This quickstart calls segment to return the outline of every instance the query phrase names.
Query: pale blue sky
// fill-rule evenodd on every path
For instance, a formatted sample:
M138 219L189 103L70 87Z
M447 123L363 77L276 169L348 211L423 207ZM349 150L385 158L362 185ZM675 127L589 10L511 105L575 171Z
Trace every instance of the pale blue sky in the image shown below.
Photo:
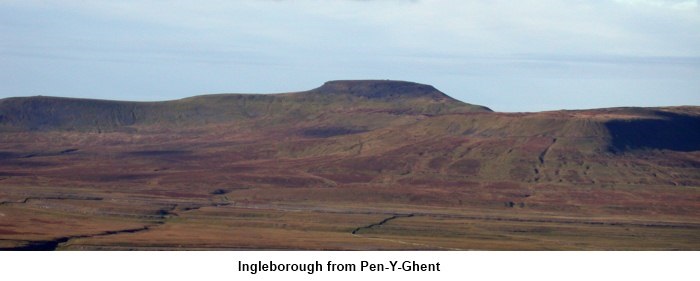
M498 111L529 111L626 106L700 105L700 9L697 0L522 0L518 1L402 0L196 1L0 1L0 97L42 95L127 100L164 100L211 93L271 93L311 89L328 80L345 79L397 79L429 84L462 101L484 105Z

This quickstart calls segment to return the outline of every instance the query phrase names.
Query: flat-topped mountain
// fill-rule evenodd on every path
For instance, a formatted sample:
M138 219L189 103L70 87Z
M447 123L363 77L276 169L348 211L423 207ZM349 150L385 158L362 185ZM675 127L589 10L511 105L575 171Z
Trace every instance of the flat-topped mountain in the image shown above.
M500 113L453 99L431 86L401 81L366 80L358 81L332 81L309 91L275 94L214 94L160 102L136 102L44 97L7 98L0 101L0 249L510 249L700 249L700 107L616 108L519 113Z
M408 82L381 80L361 80L357 81L331 81L318 88L303 92L276 94L224 94L197 96L178 100L158 102L136 102L47 97L42 96L4 99L0 100L0 130L55 130L108 131L127 126L149 125L178 126L225 122L258 118L286 119L290 123L300 119L306 119L321 114L357 112L383 112L389 114L427 114L432 115L462 112L488 112L488 108L467 104L451 98L431 86Z
M324 83L321 87L311 90L311 92L323 94L332 94L349 95L368 98L369 99L391 99L396 100L410 98L426 98L443 101L455 101L455 100L431 86L417 83L401 81L381 80L338 80Z

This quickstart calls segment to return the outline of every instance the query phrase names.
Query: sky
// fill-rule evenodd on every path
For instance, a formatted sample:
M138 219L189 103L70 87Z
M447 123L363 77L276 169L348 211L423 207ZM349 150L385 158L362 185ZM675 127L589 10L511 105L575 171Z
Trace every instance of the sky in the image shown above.
M151 0L100 1L0 0L0 98L37 95L144 101L168 100L213 93L279 93L312 89L329 80L362 79L391 79L430 84L456 99L506 112L599 108L603 107L700 105L700 4L698 0L482 0L353 0L161 1Z

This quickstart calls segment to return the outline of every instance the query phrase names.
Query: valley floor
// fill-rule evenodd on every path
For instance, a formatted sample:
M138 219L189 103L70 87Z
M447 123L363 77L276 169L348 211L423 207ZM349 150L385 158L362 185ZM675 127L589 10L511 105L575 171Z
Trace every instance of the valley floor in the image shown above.
M50 187L3 188L5 201L0 204L0 248L6 250L43 250L220 249L389 250L700 250L700 224L694 212L689 215L673 215L668 213L674 207L652 205L647 209L610 205L605 206L577 205L542 206L538 203L524 204L494 201L492 206L472 206L467 202L437 205L429 202L410 202L410 198L396 198L399 187L371 188L360 186L322 189L290 190L271 188L241 189L199 198L169 198L165 196ZM372 192L374 198L387 198L384 203L379 199L353 201L352 196L365 196ZM684 188L685 195L698 198L697 188ZM29 188L33 197L21 197ZM415 192L425 192L419 187Z

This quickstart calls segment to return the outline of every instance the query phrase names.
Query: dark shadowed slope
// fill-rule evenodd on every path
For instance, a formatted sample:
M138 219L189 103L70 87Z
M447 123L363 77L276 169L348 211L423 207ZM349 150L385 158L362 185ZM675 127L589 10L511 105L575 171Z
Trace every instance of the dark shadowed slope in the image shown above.
M609 131L612 138L611 145L611 150L618 152L639 149L663 149L679 151L696 151L700 150L700 115L688 115L671 112L657 111L652 111L652 118L617 120L612 120L606 123L606 126Z
M137 103L132 102L97 100L51 97L38 96L34 97L10 98L0 100L0 128L7 130L28 130L32 131L39 130L82 130L87 128L97 130L101 128L112 128L122 126L128 126L136 124Z

